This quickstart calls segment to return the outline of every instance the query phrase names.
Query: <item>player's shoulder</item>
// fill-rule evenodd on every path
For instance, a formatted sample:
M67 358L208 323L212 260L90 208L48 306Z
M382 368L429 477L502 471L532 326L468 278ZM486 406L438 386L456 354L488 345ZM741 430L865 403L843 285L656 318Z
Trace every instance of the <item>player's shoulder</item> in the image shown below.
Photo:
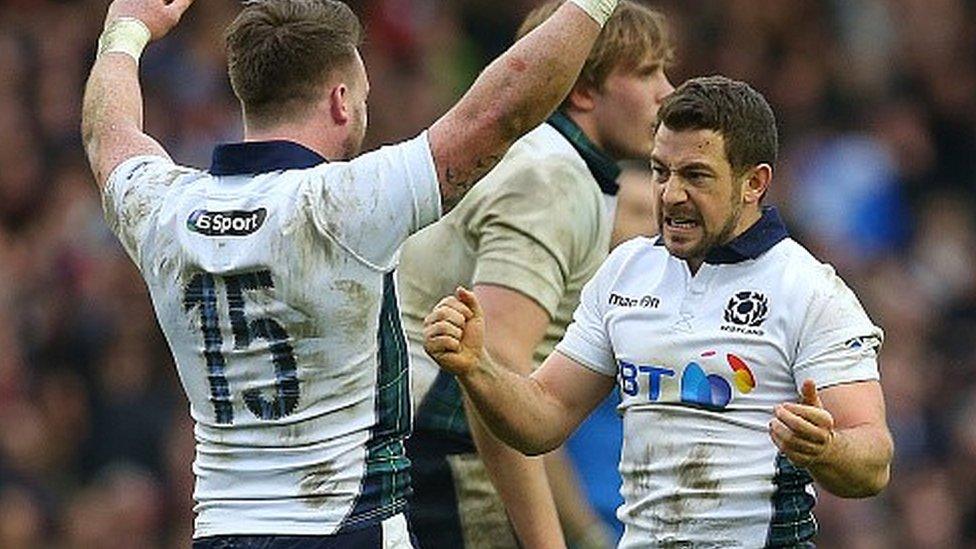
M668 255L667 249L660 240L660 237L656 236L649 237L639 235L622 242L612 249L609 257L626 257L639 256L654 259L659 259Z
M202 170L178 164L166 156L152 155L141 155L128 158L117 165L109 175L105 191L110 192L120 187L128 187L134 185L161 185L170 186L194 178L204 177L208 174Z
M571 143L557 130L548 123L544 123L524 135L514 143L511 149L516 153L511 156L518 158L565 159L578 160L580 165L585 166L585 163Z
M786 238L770 250L770 259L777 264L777 270L781 273L784 291L796 296L806 295L811 297L835 295L840 292L850 291L845 283L831 264L820 260L801 244L791 238Z
M192 188L202 179L210 177L208 173L199 169L178 164L166 156L147 155L128 158L115 167L109 175L103 190L103 207L111 226L121 222L120 216L126 219L129 224L142 223L166 204L173 203L172 197L182 195L185 189Z
M324 161L317 165L301 170L307 177L348 178L356 176L370 178L377 181L393 176L427 177L436 179L436 173L429 141L428 132L424 131L412 138L396 143L383 145L377 148L347 159Z
M488 175L502 185L509 184L517 185L519 180L531 179L538 183L553 187L564 186L578 187L582 186L598 190L595 180L585 162L570 142L555 129L548 124L542 124L516 141L493 171Z
M519 139L492 170L469 192L448 216L454 218L467 217L531 215L536 218L543 209L547 217L559 217L558 222L565 224L570 222L591 232L601 213L602 200L599 186L586 164L570 143L548 124L543 124Z
M601 271L604 276L619 276L629 271L643 272L647 269L659 268L665 266L669 260L670 256L666 248L660 241L658 237L637 236L624 242L613 248L601 267Z

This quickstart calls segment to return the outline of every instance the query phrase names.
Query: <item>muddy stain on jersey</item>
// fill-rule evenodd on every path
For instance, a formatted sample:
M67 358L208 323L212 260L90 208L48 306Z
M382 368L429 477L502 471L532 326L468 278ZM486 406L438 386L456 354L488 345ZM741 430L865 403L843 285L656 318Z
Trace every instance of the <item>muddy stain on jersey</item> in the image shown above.
M349 337L360 338L369 332L375 332L375 330L369 330L372 318L378 318L378 311L375 311L378 296L368 290L366 286L359 281L348 279L336 280L332 285L339 295L339 303L335 320L337 329L344 331Z
M335 494L339 484L339 480L335 478L336 472L331 465L326 463L318 466L310 470L301 480L299 484L299 496L302 498L305 505L313 509L320 509L327 505Z
M627 511L635 519L646 511L653 525L656 546L669 548L698 547L692 540L696 537L695 532L708 527L701 519L703 512L716 508L720 503L720 481L715 477L713 447L703 444L696 444L685 457L675 456L673 447L647 445L642 466L631 472L630 479L625 481L623 493L637 499L660 488L665 478L672 477L675 483L664 494L654 498L649 509L638 506Z

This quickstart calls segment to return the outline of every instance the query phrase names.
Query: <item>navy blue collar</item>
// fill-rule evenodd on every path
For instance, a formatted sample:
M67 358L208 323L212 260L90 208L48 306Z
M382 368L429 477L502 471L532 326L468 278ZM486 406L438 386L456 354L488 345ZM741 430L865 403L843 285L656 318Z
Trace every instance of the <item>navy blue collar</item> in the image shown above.
M718 265L723 264L732 264L759 257L785 238L790 236L776 208L772 206L763 207L761 218L741 234L726 244L716 247L709 251L704 260L706 263ZM664 246L663 238L659 236L654 245Z
M579 126L563 112L557 111L547 120L548 124L558 131L577 151L584 160L587 166L598 183L603 193L608 195L615 196L619 190L618 180L621 170L617 163L588 138Z
M210 173L216 176L226 176L256 174L282 170L311 168L328 161L323 157L305 146L289 141L280 140L278 141L262 141L225 144L219 145L214 148Z

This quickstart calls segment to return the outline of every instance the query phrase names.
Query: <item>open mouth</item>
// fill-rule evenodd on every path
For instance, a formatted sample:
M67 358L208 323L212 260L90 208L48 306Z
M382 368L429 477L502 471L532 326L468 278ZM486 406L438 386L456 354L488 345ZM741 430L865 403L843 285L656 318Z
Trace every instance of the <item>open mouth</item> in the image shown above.
M700 226L700 224L698 220L694 218L679 216L665 216L664 220L665 222L665 226L672 230L685 231L694 229Z

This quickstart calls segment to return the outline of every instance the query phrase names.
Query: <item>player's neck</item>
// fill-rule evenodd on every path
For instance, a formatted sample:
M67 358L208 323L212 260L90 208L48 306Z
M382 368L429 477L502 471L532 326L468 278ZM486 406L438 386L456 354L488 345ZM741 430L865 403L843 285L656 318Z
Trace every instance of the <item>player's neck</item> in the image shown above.
M314 151L330 161L341 159L345 151L345 136L340 134L341 129L336 127L328 128L324 130L320 127L306 123L287 123L268 127L251 127L245 125L244 140L248 142L281 140L294 142Z
M590 113L572 109L568 109L564 112L570 120L577 125L586 137L604 153L610 154L604 145L600 134L598 130L598 126L596 121Z
M762 216L760 209L756 208L748 208L743 211L736 224L731 236L723 241L719 246L723 246L728 244L737 238L758 222ZM690 271L692 276L696 275L705 260L707 252L699 257L687 258L686 262Z

